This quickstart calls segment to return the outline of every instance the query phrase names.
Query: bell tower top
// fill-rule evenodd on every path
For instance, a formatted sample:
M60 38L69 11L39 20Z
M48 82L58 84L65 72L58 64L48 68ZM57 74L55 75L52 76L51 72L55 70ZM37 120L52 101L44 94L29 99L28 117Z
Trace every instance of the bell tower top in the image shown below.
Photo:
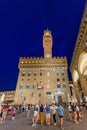
M51 31L47 29L48 30L44 30L44 36L51 36Z
M52 38L51 31L47 29L47 30L44 31L43 39L43 43L44 53L44 58L52 58L52 45L53 39Z

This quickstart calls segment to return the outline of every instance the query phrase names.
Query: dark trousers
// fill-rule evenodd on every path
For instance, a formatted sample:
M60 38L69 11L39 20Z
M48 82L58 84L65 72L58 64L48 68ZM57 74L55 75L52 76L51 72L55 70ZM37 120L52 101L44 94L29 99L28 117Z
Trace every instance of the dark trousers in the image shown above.
M56 124L56 114L53 114L53 119Z

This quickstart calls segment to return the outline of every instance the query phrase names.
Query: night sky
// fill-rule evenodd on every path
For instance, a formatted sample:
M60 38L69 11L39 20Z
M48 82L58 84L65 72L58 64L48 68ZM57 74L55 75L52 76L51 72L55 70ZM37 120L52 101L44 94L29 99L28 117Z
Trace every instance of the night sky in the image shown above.
M70 67L70 64L74 48L82 17L82 16L84 9L86 0L0 0L0 91L7 90L15 90L18 76L18 71L19 73L18 66L19 58L22 57L35 57L33 56L39 57L43 56L43 50L42 39L44 30L48 28L52 32L53 38L53 56L67 56L68 64ZM69 78L71 81L71 77L69 72Z

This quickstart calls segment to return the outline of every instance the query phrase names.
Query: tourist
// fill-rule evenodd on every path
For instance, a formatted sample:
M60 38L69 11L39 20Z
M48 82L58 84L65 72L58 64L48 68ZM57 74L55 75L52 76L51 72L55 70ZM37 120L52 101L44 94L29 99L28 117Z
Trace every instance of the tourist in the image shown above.
M47 102L45 109L46 119L46 125L50 125L50 107Z
M68 106L69 116L70 121L72 121L72 111L71 102Z
M30 111L30 103L27 107L27 119L29 119Z
M16 108L14 106L11 110L12 120L15 120L16 112Z
M51 112L53 117L54 125L58 124L56 122L56 114L57 110L56 112L57 107L56 106L54 101L51 107Z
M37 109L39 114L40 110L40 105L38 103L36 104L34 109L36 110ZM39 122L39 115L38 113L37 122Z
M5 105L2 110L2 116L3 122L5 122L7 113L7 109Z
M72 109L74 121L76 124L80 124L79 123L77 119L77 115L76 108L76 103L74 103L70 106L72 106Z
M32 122L33 120L33 122L32 126L36 126L36 125L38 118L39 113L37 107L34 111Z
M80 120L80 109L78 104L76 104L76 108L77 118L78 123Z
M44 121L44 108L42 103L40 106L40 124L43 125Z
M64 129L63 124L63 118L64 114L63 113L64 109L60 103L59 106L57 108L58 115L60 124L60 128L63 129Z

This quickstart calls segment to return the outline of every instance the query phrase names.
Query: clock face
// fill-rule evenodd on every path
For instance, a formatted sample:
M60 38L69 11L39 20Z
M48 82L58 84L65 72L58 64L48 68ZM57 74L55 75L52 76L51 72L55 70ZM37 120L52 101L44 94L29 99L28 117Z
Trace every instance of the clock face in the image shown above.
M50 58L51 57L50 54L45 54L46 59L47 58Z

